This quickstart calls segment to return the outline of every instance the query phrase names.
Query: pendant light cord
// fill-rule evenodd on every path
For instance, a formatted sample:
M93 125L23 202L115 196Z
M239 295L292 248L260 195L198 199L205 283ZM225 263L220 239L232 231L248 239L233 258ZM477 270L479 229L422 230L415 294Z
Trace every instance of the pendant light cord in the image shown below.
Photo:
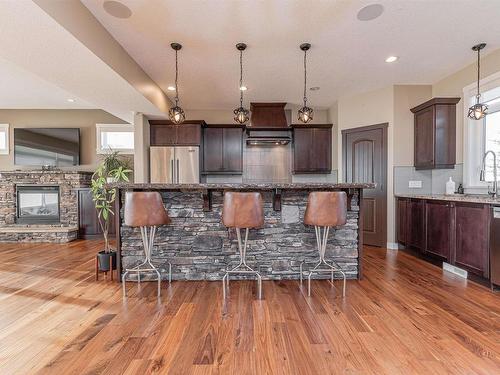
M175 100L175 105L177 108L179 99L178 94L178 50L175 50L175 89L176 93Z
M304 85L303 96L304 106L306 106L307 100L306 94L307 78L307 60L306 58L307 54L307 50L304 50Z
M242 88L243 82L243 62L242 58L243 52L244 51L240 50L240 83L239 87L240 93L240 107L243 107L243 92Z
M477 70L477 96L476 94L477 103L479 103L480 95L480 87L479 89L480 83L480 50L478 47L478 53Z

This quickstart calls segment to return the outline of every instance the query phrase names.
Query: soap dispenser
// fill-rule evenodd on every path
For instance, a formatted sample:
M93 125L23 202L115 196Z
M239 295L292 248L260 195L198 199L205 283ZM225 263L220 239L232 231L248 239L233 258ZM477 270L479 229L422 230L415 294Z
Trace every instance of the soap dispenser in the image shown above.
M446 183L446 195L453 195L455 192L455 182L453 181L451 175Z

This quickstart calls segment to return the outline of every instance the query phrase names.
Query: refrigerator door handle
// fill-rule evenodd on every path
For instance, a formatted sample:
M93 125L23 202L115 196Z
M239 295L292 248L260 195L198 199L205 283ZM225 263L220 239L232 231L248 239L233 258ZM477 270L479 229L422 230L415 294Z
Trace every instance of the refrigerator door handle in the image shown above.
M176 182L174 180L174 160L172 160L174 159L170 160L171 164L171 179L172 183Z
M177 183L180 183L179 179L180 173L180 162L178 158L177 161Z

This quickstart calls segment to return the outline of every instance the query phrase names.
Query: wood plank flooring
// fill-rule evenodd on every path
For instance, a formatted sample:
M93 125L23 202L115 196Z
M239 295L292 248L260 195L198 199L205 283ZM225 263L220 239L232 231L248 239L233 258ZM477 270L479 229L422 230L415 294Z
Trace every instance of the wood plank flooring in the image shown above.
M127 283L129 297L123 301L119 283L93 280L94 254L102 247L98 241L77 241L64 245L42 244L0 244L0 374L147 374L151 373L190 374L500 374L500 296L477 284L460 279L405 253L367 247L364 255L365 277L362 281L348 281L346 298L342 300L339 281L333 286L327 281L313 282L313 295L308 299L306 288L293 281L263 283L263 300L256 300L255 282L231 282L229 302L222 304L222 286L220 282L176 282L163 284L161 299L157 301L155 283L144 283L140 291L134 283Z

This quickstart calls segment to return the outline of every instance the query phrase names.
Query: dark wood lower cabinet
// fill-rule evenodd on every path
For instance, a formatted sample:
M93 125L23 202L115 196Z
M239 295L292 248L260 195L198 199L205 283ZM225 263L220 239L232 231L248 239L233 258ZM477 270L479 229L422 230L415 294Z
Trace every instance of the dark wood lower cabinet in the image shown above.
M456 219L456 244L454 258L454 264L461 268L465 269L472 273L488 278L489 276L489 251L488 247L489 227L489 205L479 204L463 203L456 203L455 211Z
M452 224L451 205L449 202L437 201L425 201L425 208L426 238L426 244L424 252L428 255L436 257L444 261L449 261L450 257L452 241Z
M397 198L396 206L397 236L397 242L409 248L419 251L427 257L441 260L457 266L471 273L485 278L489 278L489 249L490 205L484 204L419 199L411 198Z
M86 239L94 239L102 237L102 232L98 220L98 216L92 197L91 192L89 188L83 188L78 190L78 206L79 228L79 238ZM109 235L115 235L115 221L112 217L110 221Z

